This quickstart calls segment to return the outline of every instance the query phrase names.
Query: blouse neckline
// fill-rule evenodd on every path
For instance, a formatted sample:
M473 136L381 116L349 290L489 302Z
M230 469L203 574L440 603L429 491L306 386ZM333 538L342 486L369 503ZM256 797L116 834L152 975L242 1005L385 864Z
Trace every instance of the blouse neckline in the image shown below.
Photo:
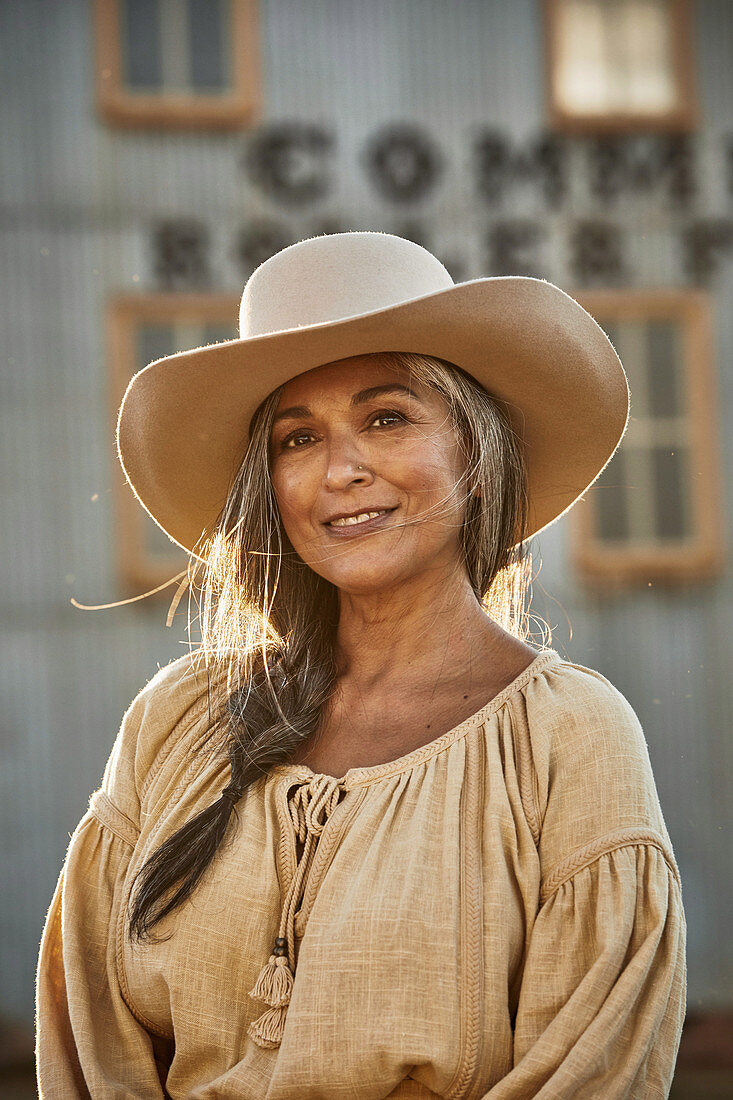
M437 738L400 757L382 764L348 769L341 778L315 772L303 763L279 763L270 769L267 776L290 776L295 781L300 779L306 781L312 778L323 778L336 782L345 790L366 785L373 781L406 771L440 753L493 713L502 707L510 696L522 690L532 678L551 664L562 659L555 649L549 648L544 650L511 682L476 712Z

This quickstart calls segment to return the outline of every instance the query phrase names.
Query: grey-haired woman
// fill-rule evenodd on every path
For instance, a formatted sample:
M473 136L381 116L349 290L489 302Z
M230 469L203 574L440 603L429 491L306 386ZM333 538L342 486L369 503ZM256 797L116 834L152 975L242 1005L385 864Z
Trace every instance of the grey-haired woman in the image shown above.
M38 974L38 1068L41 1096L246 1098L443 1097L457 1098L662 1097L668 1095L685 1006L685 924L677 867L661 812L641 727L629 702L602 674L527 643L528 539L568 510L609 461L626 427L629 399L624 372L606 336L574 300L541 279L485 279L455 286L441 264L421 247L387 234L353 232L301 241L260 266L244 290L240 339L159 360L133 379L121 409L118 438L123 467L142 503L169 535L192 553L192 585L200 591L202 645L156 673L125 714L102 784L73 835L44 931Z

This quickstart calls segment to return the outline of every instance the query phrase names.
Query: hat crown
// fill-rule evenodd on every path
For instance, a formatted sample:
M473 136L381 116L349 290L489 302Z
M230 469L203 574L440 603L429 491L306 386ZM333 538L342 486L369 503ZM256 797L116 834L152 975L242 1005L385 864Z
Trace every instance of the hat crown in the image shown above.
M444 290L454 284L450 274L437 258L418 244L390 234L375 232L349 232L308 238L282 250L261 264L253 273L245 286L240 308L240 338L249 338L300 327L340 321Z

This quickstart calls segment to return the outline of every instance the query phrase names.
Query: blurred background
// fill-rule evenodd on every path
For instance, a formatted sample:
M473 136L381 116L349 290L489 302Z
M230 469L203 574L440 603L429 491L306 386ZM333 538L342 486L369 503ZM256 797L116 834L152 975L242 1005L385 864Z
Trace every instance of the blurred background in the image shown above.
M725 0L48 0L1 0L0 5L0 139L2 427L0 737L0 1093L31 1097L34 975L41 930L69 838L99 781L123 712L146 680L187 646L188 596L175 607L176 582L143 600L91 611L74 605L114 604L167 583L187 567L185 558L142 512L124 483L114 448L115 414L131 374L158 356L234 336L242 285L257 265L283 246L325 231L381 229L417 240L441 258L456 281L514 273L552 280L587 307L609 334L626 367L632 394L631 421L620 450L602 476L570 514L534 540L536 645L546 621L560 655L602 672L628 697L642 723L682 877L688 924L688 1014L672 1096L733 1097L733 989L731 837L733 766L730 558L733 382L733 4Z

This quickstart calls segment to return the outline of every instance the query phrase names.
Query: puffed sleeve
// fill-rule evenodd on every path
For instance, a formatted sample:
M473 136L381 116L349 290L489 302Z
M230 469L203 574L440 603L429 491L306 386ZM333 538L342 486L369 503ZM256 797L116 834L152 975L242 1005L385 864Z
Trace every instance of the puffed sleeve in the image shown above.
M126 871L140 831L140 788L150 768L195 696L187 656L161 670L134 700L125 715L107 765L101 789L92 796L89 808L73 833L46 920L42 938L37 971L36 1053L39 1096L48 1100L92 1097L96 1100L115 1097L161 1098L166 1095L162 1085L170 1056L166 1041L149 1033L127 1005L120 989L116 957L118 920Z
M641 726L628 701L599 674L573 665L574 672L553 684L551 677L537 689L548 694L530 717L545 722L542 734L534 734L547 768L539 768L541 890L537 915L528 940L515 1020L513 1069L486 1094L485 1100L513 1100L563 1098L617 1100L666 1098L670 1090L685 1011L686 991L686 929L679 875L660 807ZM561 688L572 688L567 699L560 701Z
M651 843L622 845L596 858L563 881L545 900L536 919L528 951L515 1024L514 1070L486 1094L490 1100L518 1100L522 1098L602 1098L608 1100L668 1097L685 1009L685 924L677 878L661 848Z
M115 928L121 885L133 846L88 813L75 829L48 914L41 944L37 982L37 1066L39 1094L42 1098L110 1097L124 1095L149 1098L165 1096L156 1064L155 1040L136 1020L122 998L117 978Z

